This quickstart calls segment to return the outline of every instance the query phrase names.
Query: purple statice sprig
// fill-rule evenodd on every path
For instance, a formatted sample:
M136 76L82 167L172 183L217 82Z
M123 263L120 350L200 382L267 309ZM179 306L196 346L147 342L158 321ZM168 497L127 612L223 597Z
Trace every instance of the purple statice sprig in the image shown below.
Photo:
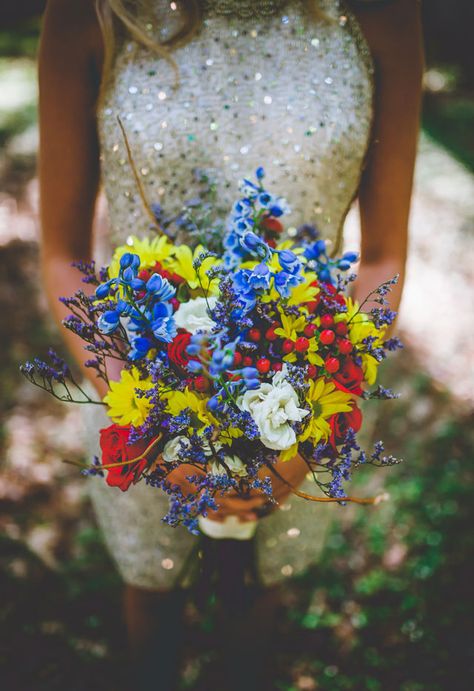
M100 405L106 405L100 401L97 401L91 398L78 382L67 364L54 350L50 349L48 354L49 358L49 362L36 358L27 362L20 366L20 371L30 383L52 395L56 399L64 402L81 404L86 403Z
M82 280L83 283L95 286L99 285L100 281L96 273L96 265L94 261L90 261L88 262L80 260L71 263L71 266L79 270L84 276Z
M399 398L400 394L393 391L389 388L386 388L379 384L374 391L367 391L363 393L363 398L367 400L373 399L382 400L390 400Z
M369 453L361 449L357 439L357 433L350 427L346 432L341 445L335 448L330 444L323 442L317 445L310 455L303 455L313 476L315 482L325 496L332 499L340 500L343 506L349 501L357 503L378 503L385 495L366 500L347 496L345 485L351 481L354 471L365 465L372 465L380 467L388 467L402 462L391 455L384 455L384 447L382 442L375 442L373 451Z
M197 188L194 196L184 201L179 211L174 215L167 214L164 208L158 203L151 204L151 209L159 225L163 229L167 236L177 244L184 242L192 246L205 245L208 249L221 255L223 250L222 241L225 231L225 224L224 219L227 211L218 192L217 171L195 168L193 172L194 183Z
M379 440L375 442L372 453L367 457L366 464L373 465L379 467L386 467L399 464L403 461L399 459L390 454L385 456L385 447L383 442Z
M362 312L362 308L369 302L374 303L378 303L386 308L388 304L386 297L391 291L393 287L399 282L399 274L395 275L395 276L379 285L378 287L368 293L364 300L360 303L359 308L353 318L353 320L357 313ZM387 309L387 313L396 315ZM393 317L390 323L392 323L394 318Z

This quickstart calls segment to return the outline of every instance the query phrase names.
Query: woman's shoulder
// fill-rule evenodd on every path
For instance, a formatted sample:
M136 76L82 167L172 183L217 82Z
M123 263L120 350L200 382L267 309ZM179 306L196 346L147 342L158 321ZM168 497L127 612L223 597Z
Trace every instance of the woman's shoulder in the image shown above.
M348 4L358 19L360 23L373 55L377 59L392 59L396 56L402 62L404 48L419 50L421 46L421 25L420 12L421 4L420 0L348 0Z

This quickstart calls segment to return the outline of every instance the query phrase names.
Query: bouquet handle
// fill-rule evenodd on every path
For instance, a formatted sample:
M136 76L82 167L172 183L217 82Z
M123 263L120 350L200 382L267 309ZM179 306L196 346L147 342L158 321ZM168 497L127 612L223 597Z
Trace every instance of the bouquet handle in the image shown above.
M248 521L242 522L235 516L228 516L222 521L218 521L212 520L206 517L200 516L198 520L199 527L202 533L207 536L214 539L222 539L249 540L253 538L255 534L258 521Z

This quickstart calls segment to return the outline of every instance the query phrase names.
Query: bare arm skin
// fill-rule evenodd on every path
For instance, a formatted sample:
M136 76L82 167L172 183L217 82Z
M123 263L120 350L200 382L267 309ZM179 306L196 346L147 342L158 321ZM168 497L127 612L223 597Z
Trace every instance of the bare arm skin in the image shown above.
M421 98L421 83L424 64L419 0L393 0L386 5L357 6L356 13L371 50L375 65L375 94L372 139L359 193L359 201L361 224L361 263L355 289L355 298L362 299L379 284L396 274L400 274L400 282L392 293L390 301L393 310L398 308L402 292L408 239L408 221L419 126Z
M58 297L72 295L79 287L84 288L79 272L70 267L73 260L91 260L92 223L99 182L99 148L96 129L95 106L100 78L101 60L101 39L92 1L49 0L45 15L39 55L40 115L40 153L39 164L42 240L42 264L44 283L53 313L58 322L66 316L67 311L58 301ZM82 341L67 331L65 337L68 346L77 362L82 363L87 357ZM94 373L84 368L85 374L105 393L104 384L97 380Z

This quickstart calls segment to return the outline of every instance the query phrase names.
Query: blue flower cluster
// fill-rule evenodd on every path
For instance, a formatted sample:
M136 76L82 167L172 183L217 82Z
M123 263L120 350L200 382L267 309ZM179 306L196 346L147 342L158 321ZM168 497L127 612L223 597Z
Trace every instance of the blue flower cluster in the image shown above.
M188 364L189 371L196 374L205 371L206 375L213 380L216 393L208 400L207 407L213 412L227 410L229 401L234 400L240 393L258 388L260 383L258 370L254 367L244 367L235 369L234 362L237 341L225 342L226 331L224 330L218 333L210 334L198 332L192 335L191 340L187 348L188 355L195 357L207 352L208 360L202 360L191 359Z
M240 184L240 190L243 195L234 205L229 219L227 231L223 242L224 250L224 261L226 268L231 269L236 267L247 258L258 257L263 260L268 260L271 255L271 248L258 234L262 219L269 216L277 218L290 211L288 205L284 198L269 193L264 187L262 183L265 174L263 168L259 167L256 171L257 182L255 183L247 179L242 180Z
M239 316L245 315L255 307L258 296L270 288L272 278L274 287L281 297L286 298L290 296L292 289L304 280L301 273L303 267L296 254L289 250L272 250L268 249L272 252L277 254L281 270L276 272L272 272L266 262L262 262L252 269L240 269L233 274L233 287L241 307Z
M359 258L358 252L347 252L338 258L329 258L327 251L327 245L325 241L321 239L317 239L310 243L305 243L304 255L307 260L307 268L316 272L318 279L322 282L337 286L337 272L345 272L349 270L353 264L357 262Z
M131 345L127 358L133 361L143 359L154 345L156 341L170 343L176 335L177 331L173 315L171 300L175 295L176 291L169 281L158 274L154 274L146 281L139 278L140 256L130 253L125 253L120 260L119 276L100 284L96 290L96 297L101 300L107 300L106 305L114 308L105 311L98 320L98 327L101 333L110 335L120 328L125 328L128 333Z

